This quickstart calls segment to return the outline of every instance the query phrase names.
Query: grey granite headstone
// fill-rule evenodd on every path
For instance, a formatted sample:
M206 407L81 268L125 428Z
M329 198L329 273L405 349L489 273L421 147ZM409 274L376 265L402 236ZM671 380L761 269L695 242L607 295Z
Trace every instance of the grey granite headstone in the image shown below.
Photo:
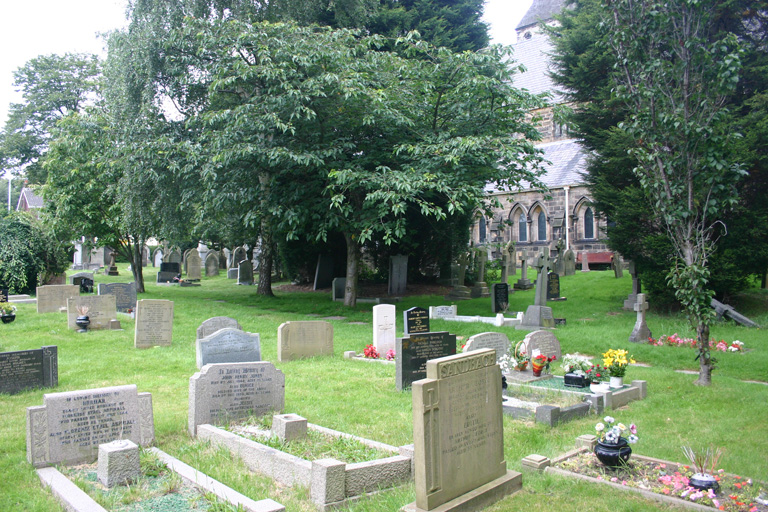
M48 285L44 286L40 286L36 288L37 307L37 313L59 312L63 308L67 308L67 299L71 297L75 297L80 295L80 287L77 285Z
M220 270L218 254L214 251L212 251L207 254L205 262L205 277L211 277L218 276Z
M116 309L120 312L128 312L129 309L135 311L137 300L137 295L135 282L129 283L100 283L98 286L98 295L114 295L116 302Z
M56 387L58 383L58 369L57 346L51 345L36 349L7 352L0 352L0 393L7 393L11 394L30 389L45 387Z
M188 431L192 436L196 435L197 426L204 424L220 424L250 416L256 417L271 413L283 412L285 400L285 375L270 362L245 362L243 363L227 363L206 365L189 379L189 393Z
M444 306L430 306L429 311L429 315L431 319L442 319L456 317L458 313L456 305L452 305L448 306L446 305Z
M177 275L181 273L181 264L178 262L164 262L160 264L160 272L171 273Z
M446 332L429 332L425 333L415 334L408 337L396 339L396 389L400 391L409 387L414 382L426 376L426 365L428 360L442 357L456 353L456 336Z
M128 439L142 446L149 446L154 440L154 428L151 393L138 393L136 385L118 386L47 394L43 395L44 405L27 407L27 460L37 468L58 464L91 463L97 459L98 445L120 439Z
M554 301L565 300L565 297L561 297L560 282L560 275L554 272L550 272L548 276L547 291L547 301Z
M464 348L464 353L484 349L494 349L496 353L497 362L502 356L509 355L510 347L510 341L506 334L494 332L485 332L470 337L467 342Z
M154 346L170 346L172 342L173 324L173 315L174 305L173 301L158 299L143 299L138 301L136 315L134 344L135 348L148 348Z
M208 336L221 329L228 328L232 328L242 330L242 328L236 320L230 317L222 316L210 318L201 323L196 332L196 339L200 339L204 337Z
M68 328L74 330L79 329L75 322L77 317L81 314L77 311L77 307L84 306L89 308L87 314L89 318L90 322L88 329L111 329L110 321L116 318L117 314L116 305L116 296L112 295L84 295L67 299L67 312Z
M637 296L637 301L633 309L637 312L637 320L629 339L630 342L646 342L651 336L651 332L647 325L645 317L649 305L645 298L645 294L639 293Z
M278 328L278 361L284 361L317 356L333 355L333 327L331 323L324 321L292 321L281 324Z
M552 332L544 330L540 330L529 333L525 336L523 345L526 349L526 353L533 357L539 354L544 355L548 357L555 356L557 360L562 360L562 355L560 342Z
M408 260L408 255L396 255L389 258L389 264L388 296L394 296L405 294L407 282Z
M205 364L224 363L255 362L261 360L259 334L246 332L233 328L223 328L207 336L196 340L196 357L197 367L202 368Z
M253 267L252 262L246 259L239 262L238 267L238 278L237 285L253 285L254 280Z

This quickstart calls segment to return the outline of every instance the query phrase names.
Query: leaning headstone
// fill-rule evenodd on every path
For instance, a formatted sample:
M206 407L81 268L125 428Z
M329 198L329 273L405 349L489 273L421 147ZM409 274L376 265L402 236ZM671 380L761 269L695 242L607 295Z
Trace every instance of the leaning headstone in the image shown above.
M208 253L205 262L205 277L211 277L218 276L220 268L219 267L219 259L217 254L214 250Z
M135 311L137 300L137 295L135 282L129 283L100 283L98 286L98 295L114 295L116 303L116 311L127 313L129 309Z
M134 348L148 348L154 346L170 346L172 342L173 322L173 315L174 305L173 301L157 299L143 299L138 301L136 314Z
M446 332L427 332L396 339L396 389L401 391L411 386L413 382L425 378L427 361L456 353L456 336Z
M629 342L646 342L651 336L651 332L646 323L646 312L649 307L649 305L645 298L645 294L639 293L637 296L637 301L634 307L634 309L637 313L636 323L629 337Z
M492 290L491 298L492 300L492 313L506 312L509 307L509 294L510 292L508 283L503 282L501 283L495 283L491 286Z
M278 328L278 362L317 356L333 355L333 327L331 323L324 321L292 321L281 324Z
M575 274L576 263L575 258L575 254L573 250L569 248L564 254L563 259L564 257L564 275L567 276Z
M416 501L401 509L408 512L479 510L522 488L522 477L519 473L507 470L504 455L504 444L501 373L491 349L435 359L427 363L426 378L414 383L412 393L414 430L414 474Z
M430 306L429 311L429 315L430 319L442 319L456 317L458 313L458 309L457 305L452 305L448 306Z
M521 252L521 278L513 285L514 289L521 290L526 290L530 289L534 287L533 283L528 279L527 272L528 267L527 262L527 257L525 252Z
M468 340L464 348L464 353L484 349L494 349L496 352L496 357L497 361L503 356L509 355L510 345L510 341L506 334L494 332L486 332L471 336Z
M343 301L345 292L346 282L346 278L342 277L334 278L332 282L332 301Z
M58 464L90 463L96 460L99 445L119 439L128 439L141 446L149 446L154 440L154 428L151 393L138 393L136 385L118 386L47 394L43 395L44 405L27 407L27 460L38 468Z
M547 291L547 301L562 301L567 299L561 296L560 281L560 276L554 272L550 272L548 276Z
M192 249L188 255L185 261L187 268L187 280L196 281L201 280L202 274L202 260L199 255L198 251L196 249Z
M618 253L614 253L611 259L611 266L614 271L616 278L623 278L623 262L621 257Z
M258 333L251 333L233 328L223 328L205 337L196 340L196 357L197 367L201 368L206 364L223 363L255 362L261 360L260 345L260 338Z
M199 425L208 424L224 424L231 421L250 416L258 417L271 413L283 412L285 400L285 375L270 362L256 362L228 363L205 365L189 379L188 432L194 436Z
M0 393L7 393L11 394L30 389L46 387L56 387L58 383L58 367L57 346L51 345L36 349L8 352L0 352Z
M313 289L316 290L330 287L332 283L334 271L334 262L332 256L328 254L320 254L318 257Z
M533 357L540 354L550 357L556 357L556 360L562 360L562 355L560 342L552 332L544 330L540 330L529 333L525 337L523 343L527 354Z
M78 285L48 285L36 287L37 309L38 313L58 312L67 306L67 298L74 297L80 295L80 289Z
M373 344L381 356L386 356L387 351L395 349L396 329L396 306L389 304L381 304L373 306Z
M253 285L254 279L253 266L251 260L245 259L240 261L238 265L238 278L237 285Z
M408 259L408 255L396 255L389 258L389 264L388 295L392 296L403 295L406 290L407 281Z
M210 318L201 323L196 332L196 339L200 339L210 335L221 329L230 328L242 330L241 326L235 319L224 316L219 316Z
M80 315L77 309L79 307L88 307L87 315L90 321L88 329L98 330L99 329L110 329L110 321L116 318L117 314L116 303L116 296L112 295L87 295L74 297L67 299L67 314L68 328L75 330L80 328L76 324L76 319Z
M588 258L588 252L586 251L582 251L581 270L583 272L588 272L590 271Z
M428 312L426 309L418 307L414 307L407 310L403 313L404 321L404 334L406 335L417 333L425 333L430 331L429 316Z

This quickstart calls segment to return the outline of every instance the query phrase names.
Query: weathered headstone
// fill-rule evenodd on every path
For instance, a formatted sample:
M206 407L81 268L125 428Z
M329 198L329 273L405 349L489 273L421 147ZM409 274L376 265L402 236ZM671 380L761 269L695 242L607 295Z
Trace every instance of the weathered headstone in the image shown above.
M428 360L442 357L456 353L456 336L446 332L429 332L418 334L413 334L408 337L396 339L396 388L400 391L409 387L414 382L426 376L426 365Z
M198 251L196 249L192 249L188 255L185 261L187 268L187 280L191 280L194 281L201 280L202 274L202 260L199 255Z
M522 488L522 478L520 473L507 470L504 455L501 372L491 349L434 359L427 363L426 378L414 383L412 392L414 428L414 473L416 501L402 508L408 512L466 510L479 510Z
M466 271L469 259L468 253L462 252L459 257L458 268L458 273L455 284L450 292L444 298L447 300L469 300L471 297L470 289L464 285Z
M429 311L429 316L431 320L437 318L442 319L456 317L458 313L456 305L451 305L449 306L430 306Z
M227 271L227 279L238 279L239 275L239 269L240 268L237 267L233 268L228 268Z
M200 339L210 335L221 329L228 328L232 328L242 330L241 326L235 319L224 316L219 316L210 318L201 323L196 332L196 339Z
M557 253L556 259L554 265L554 272L560 276L565 276L565 269L564 252L565 244L562 238L558 240L556 245Z
M508 284L504 282L500 283L494 283L492 286L492 313L506 312L509 307L509 296L510 290Z
M94 278L94 274L91 272L79 272L69 276L69 284L77 285L79 286L84 278L90 279L92 282Z
M207 254L205 262L205 277L211 277L218 276L220 271L219 264L219 259L218 255L216 251L212 251Z
M650 306L646 300L645 295L646 294L640 293L637 296L637 301L634 307L634 309L637 313L636 323L629 337L629 342L647 342L648 338L651 337L651 332L646 323L646 312Z
M388 295L393 296L404 294L406 290L408 265L408 255L396 255L389 258L389 264Z
M528 307L523 317L522 323L516 326L516 329L523 330L539 329L543 327L554 327L554 319L551 308L546 306L546 301L548 281L548 270L550 265L549 254L548 256L549 249L542 249L534 263L538 273L536 285L534 305Z
M396 306L389 304L382 304L373 306L373 345L383 358L390 349L395 351L396 327Z
M549 357L555 356L557 360L562 360L562 355L560 342L552 332L544 330L539 330L527 334L524 339L524 345L527 354L533 357L539 354Z
M119 274L118 269L116 265L116 255L115 251L111 251L109 257L109 264L105 275L114 276L118 276Z
M98 445L120 439L128 439L139 445L148 446L154 441L154 428L151 393L138 393L136 384L110 387L48 394L43 395L44 405L27 407L27 460L37 468L58 464L91 463L97 459Z
M259 362L227 363L206 365L190 378L189 389L188 430L191 435L196 435L197 426L205 424L220 424L250 416L258 417L270 413L279 413L283 411L285 400L285 375L271 363L263 361Z
M128 312L128 310L135 310L136 307L137 297L135 282L129 283L100 283L98 286L98 295L114 295L116 302L116 310L122 312Z
M584 250L581 254L582 255L581 266L581 271L584 272L588 272L590 271L588 258L588 251Z
M253 266L251 260L245 259L240 261L238 265L238 278L237 285L253 285L254 279Z
M142 267L147 267L149 263L149 259L150 255L149 249L145 244L142 248L142 254L141 261Z
M496 357L497 361L503 356L508 355L510 350L510 341L506 334L494 332L487 332L470 336L464 348L464 353L484 349L494 349L496 352Z
M48 285L36 287L37 309L38 313L58 312L67 306L67 299L71 297L80 296L79 285Z
M260 343L259 333L251 333L233 328L223 328L205 337L196 340L196 357L197 367L201 368L206 364L223 363L255 362L261 360Z
M86 306L88 309L87 315L90 321L88 328L93 330L104 329L110 329L110 321L116 318L117 314L116 303L116 296L112 295L87 295L74 297L67 299L67 314L68 328L75 330L80 328L76 324L76 319L80 314L76 308Z
M567 299L561 296L560 283L560 277L556 272L551 272L548 274L547 293L547 301L562 301Z
M57 346L51 345L36 349L8 352L0 352L0 393L7 393L11 394L30 389L45 387L54 387L58 385L58 369Z
M317 263L313 289L315 290L327 288L331 286L334 272L334 261L332 256L328 254L319 254Z
M240 246L235 249L233 253L231 267L237 268L240 262L247 259L247 252L244 247Z
M153 265L153 267L158 267L162 264L164 256L163 248L159 247L155 249L152 259Z
M621 257L618 253L614 253L614 254L611 258L611 266L614 271L616 278L623 278L623 262Z
M573 250L569 248L569 249L565 251L564 256L564 275L567 276L575 274L576 263L575 258L575 254Z
M490 291L485 280L485 270L488 257L487 248L485 247L480 247L476 249L477 263L477 279L470 291L470 296L473 298L479 298L490 297Z
M528 279L527 272L528 267L527 262L527 256L525 252L521 252L521 278L513 285L514 289L521 290L527 290L534 287L532 282Z
M173 322L173 315L174 305L173 301L157 299L143 299L138 301L136 315L134 344L135 348L148 348L154 346L170 346L172 342Z
M407 337L409 334L429 332L430 328L428 311L426 309L418 307L414 307L407 310L403 313L404 321L404 333Z
M139 448L136 444L129 440L120 439L107 443L100 444L98 448L98 454L97 477L100 483L108 488L131 483L138 479L141 474Z
M324 321L293 321L281 324L278 328L278 361L285 361L316 356L333 355L333 327L331 323Z
M164 262L160 264L160 272L173 273L171 274L177 275L181 273L181 264L177 262Z
M168 254L164 261L171 263L179 263L179 272L181 272L182 254L178 249L172 249Z
M624 300L623 309L628 310L634 310L634 306L637 301L637 294L642 293L640 278L637 272L636 266L634 261L629 261L628 267L628 271L632 278L632 290L625 301Z
M188 273L188 262L189 254L193 251L197 251L193 248L191 248L184 251L182 258L182 266L185 274Z
M332 301L343 301L345 292L346 282L346 278L342 277L334 278L332 282Z

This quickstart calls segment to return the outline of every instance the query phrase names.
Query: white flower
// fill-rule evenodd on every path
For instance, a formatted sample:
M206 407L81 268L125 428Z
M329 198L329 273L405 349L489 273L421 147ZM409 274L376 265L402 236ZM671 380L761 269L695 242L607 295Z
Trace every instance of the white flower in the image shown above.
M605 425L602 423L597 423L595 427L595 430L599 432L603 431L605 429Z
M614 443L618 441L618 436L612 431L608 431L605 435L606 441L611 442L609 443Z
M633 434L629 436L627 440L629 444L634 444L638 442L638 436L637 436Z
M611 424L609 423L613 423L615 420L614 418L610 416L606 416L604 419L605 422Z

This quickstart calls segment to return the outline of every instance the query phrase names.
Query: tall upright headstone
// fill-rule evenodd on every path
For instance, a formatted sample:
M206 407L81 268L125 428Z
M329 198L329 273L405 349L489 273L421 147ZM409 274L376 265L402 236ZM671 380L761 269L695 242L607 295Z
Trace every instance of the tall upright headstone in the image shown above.
M492 286L492 292L491 296L492 300L492 313L506 312L509 307L509 296L510 292L509 285L504 282L500 283L494 283Z
M177 249L174 249L170 251L165 259L166 262L173 263L178 263L180 267L181 266L182 260L182 256L181 252Z
M332 301L342 301L344 300L346 284L346 277L338 277L333 279L332 284Z
M393 296L403 295L406 290L408 270L408 255L395 255L390 257L388 288L388 295Z
M149 249L145 244L143 247L142 245L142 267L147 267L149 263L149 258L150 254Z
M233 268L237 268L240 262L247 259L247 252L244 247L240 246L235 249L233 253L231 267Z
M170 346L172 342L173 324L173 313L174 305L173 301L158 299L143 299L138 301L136 315L134 344L135 348L149 348L153 346Z
M651 332L646 323L646 312L650 306L646 300L645 295L646 294L640 293L637 296L637 301L634 307L634 309L637 313L636 323L629 337L629 342L646 342L651 336Z
M159 247L155 249L152 259L153 265L153 267L160 267L160 266L164 259L164 253L162 247Z
M490 297L490 291L485 280L485 273L488 256L486 247L480 247L476 249L477 269L477 278L470 292L471 297L476 298Z
M214 251L210 251L207 256L205 262L205 273L206 277L213 277L219 275L219 261L218 254Z
M106 274L110 276L118 276L119 274L118 269L116 265L116 254L115 250L110 252L109 262Z
M611 266L614 271L616 278L623 278L623 262L621 257L618 253L614 253L611 259Z
M554 272L559 276L565 276L565 261L564 257L565 249L565 245L564 241L561 237L556 244L557 254L556 259L554 265Z
M333 355L333 327L331 323L324 321L291 321L281 324L278 328L278 361L285 361L309 357Z
M414 383L412 393L414 430L414 470L416 501L402 508L406 512L439 511L464 511L479 510L522 488L522 475L507 469L504 454L501 372L492 349L486 349L435 359L427 363L426 378Z
M546 306L547 298L548 273L550 262L548 252L550 251L546 248L541 250L534 263L535 268L537 268L537 278L534 305L528 307L524 315L522 323L516 326L516 329L525 330L534 330L546 327L554 328L554 319L551 308Z
M569 248L569 249L565 251L564 256L564 275L566 276L575 275L576 262L575 259L575 254L573 250Z
M385 356L390 349L395 351L396 329L396 306L389 304L381 304L373 306L373 344L381 356Z
M581 266L581 271L584 272L588 272L590 271L588 258L588 251L584 250L581 254L582 255Z
M185 262L187 266L187 279L192 281L201 280L202 274L202 260L199 255L198 251L196 249L192 249L188 255Z
M253 285L254 279L253 266L250 260L246 259L240 261L238 265L238 276L237 285Z
M459 257L459 261L457 266L458 272L455 282L452 289L444 298L447 300L469 300L471 297L469 288L464 285L465 279L465 275L468 263L468 254L463 251Z
M631 260L628 265L628 271L632 278L632 290L625 301L624 300L623 309L628 310L634 310L634 306L637 301L637 294L642 293L640 278L638 274L635 262Z
M528 268L526 251L521 252L521 278L513 285L514 289L521 290L527 290L533 288L534 284L528 279L527 272Z
M547 301L562 301L567 299L561 296L560 280L560 276L555 272L549 272L548 276L547 291Z

